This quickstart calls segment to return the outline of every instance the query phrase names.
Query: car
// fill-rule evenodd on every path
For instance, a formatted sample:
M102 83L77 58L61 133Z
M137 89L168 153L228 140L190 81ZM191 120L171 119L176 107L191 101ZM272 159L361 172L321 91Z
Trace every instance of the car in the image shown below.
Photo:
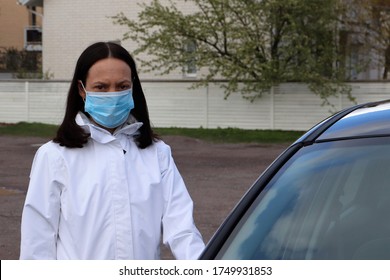
M210 240L200 257L201 260L219 259L242 260L262 259L269 260L349 260L390 259L390 100L357 105L343 110L326 119L308 131L284 151L259 177L237 204Z

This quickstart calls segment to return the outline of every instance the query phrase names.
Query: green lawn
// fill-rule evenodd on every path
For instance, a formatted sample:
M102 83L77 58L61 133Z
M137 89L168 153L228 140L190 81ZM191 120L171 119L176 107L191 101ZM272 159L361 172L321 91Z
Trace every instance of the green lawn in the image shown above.
M57 129L57 126L53 125L39 123L35 123L19 122L21 123L13 124L0 124L0 135L4 135L25 136L50 137L51 139L55 133Z
M262 130L246 130L234 128L225 128L209 129L199 128L195 129L185 128L154 128L155 132L161 136L168 135L179 135L186 136L213 142L242 143L292 143L304 133L300 131ZM29 136L46 137L50 138L54 136L58 126L39 123L31 123L21 122L16 124L0 124L0 135Z

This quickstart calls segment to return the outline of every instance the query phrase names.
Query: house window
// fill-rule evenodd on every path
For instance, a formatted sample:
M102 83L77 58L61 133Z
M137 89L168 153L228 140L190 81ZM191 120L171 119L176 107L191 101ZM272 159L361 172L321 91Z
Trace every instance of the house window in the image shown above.
M25 28L24 40L25 45L25 49L28 51L42 51L42 31L40 27L36 26L30 26Z
M197 46L196 47L196 42L190 40L186 42L184 46L185 50L185 60L184 71L183 71L185 76L188 77L196 77L197 74L196 59L195 55Z
M350 79L355 80L358 78L359 57L359 50L357 46L356 45L351 47L350 60Z

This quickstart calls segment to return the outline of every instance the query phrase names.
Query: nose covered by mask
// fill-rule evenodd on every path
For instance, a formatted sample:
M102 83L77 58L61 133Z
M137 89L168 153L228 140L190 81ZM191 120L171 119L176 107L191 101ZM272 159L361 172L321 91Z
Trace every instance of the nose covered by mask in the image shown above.
M109 128L114 128L119 126L125 122L128 119L130 112L134 107L134 102L132 94L132 89L116 92L91 92L86 90L83 84L81 85L86 93L85 106L85 110L93 119L97 123L104 127Z

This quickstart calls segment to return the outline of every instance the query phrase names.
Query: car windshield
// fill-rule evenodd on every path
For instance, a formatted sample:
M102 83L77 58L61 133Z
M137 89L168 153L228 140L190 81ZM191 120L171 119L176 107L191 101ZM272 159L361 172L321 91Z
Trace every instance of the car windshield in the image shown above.
M390 138L382 137L318 143L300 149L278 172L261 193L235 228L217 256L216 259L390 259L390 171Z

